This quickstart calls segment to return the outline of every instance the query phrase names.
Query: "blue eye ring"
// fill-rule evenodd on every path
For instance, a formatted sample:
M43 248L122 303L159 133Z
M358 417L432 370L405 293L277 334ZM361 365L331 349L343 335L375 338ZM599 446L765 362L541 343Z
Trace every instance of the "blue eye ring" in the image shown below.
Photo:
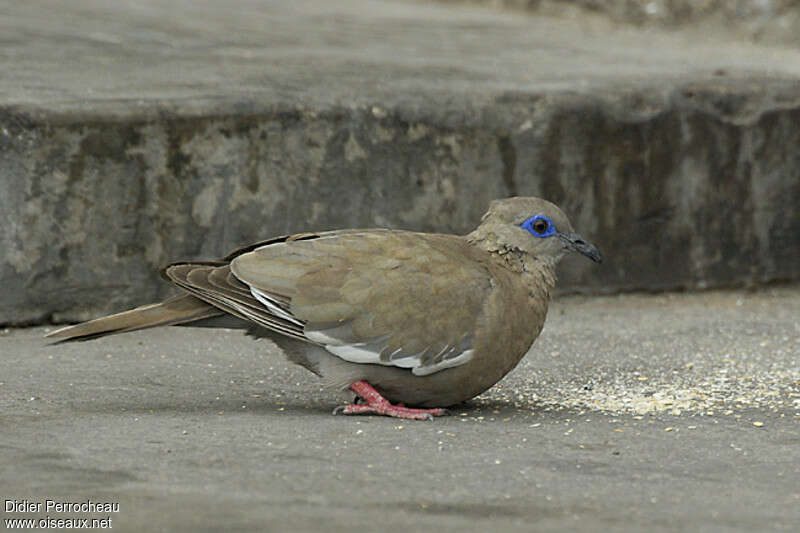
M549 237L556 234L556 229L551 219L544 215L534 215L525 220L520 226L525 229L534 236L542 238Z

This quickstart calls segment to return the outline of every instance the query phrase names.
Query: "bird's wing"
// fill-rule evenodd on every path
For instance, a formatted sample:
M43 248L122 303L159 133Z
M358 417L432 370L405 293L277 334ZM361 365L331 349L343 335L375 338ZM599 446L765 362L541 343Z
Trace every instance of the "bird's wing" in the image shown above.
M411 369L415 375L425 375L465 363L473 354L473 336L493 284L489 270L478 255L459 237L379 230L322 233L309 239L286 240L255 248L232 258L229 271L221 270L219 275L196 274L183 287L202 297L192 287L199 279L213 299L206 300L226 310L284 334L319 344L336 356L351 362L385 365ZM222 288L214 280L223 280L234 289Z
M167 267L164 272L167 277L178 286L217 309L285 335L302 340L307 340L303 332L302 322L279 310L289 303L276 295L273 306L266 306L251 293L249 286L239 280L231 274L229 265L216 266L196 263L178 263Z

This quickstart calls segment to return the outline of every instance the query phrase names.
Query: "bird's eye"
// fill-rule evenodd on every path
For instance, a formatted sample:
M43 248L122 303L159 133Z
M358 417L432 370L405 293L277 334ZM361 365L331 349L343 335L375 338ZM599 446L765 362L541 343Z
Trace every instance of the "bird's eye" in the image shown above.
M523 222L521 226L534 236L539 237L549 237L557 233L551 219L544 215L534 215Z

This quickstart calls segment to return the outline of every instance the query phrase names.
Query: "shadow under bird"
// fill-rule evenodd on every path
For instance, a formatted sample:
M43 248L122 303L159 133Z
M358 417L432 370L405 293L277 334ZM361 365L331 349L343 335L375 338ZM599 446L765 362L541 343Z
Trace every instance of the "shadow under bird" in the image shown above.
M493 201L477 229L464 236L379 229L332 231L283 236L245 247L216 262L178 262L165 268L164 275L185 292L167 300L53 331L47 337L62 340L81 340L164 325L184 325L240 327L254 335L273 339L291 359L321 377L327 386L353 390L358 402L336 408L335 414L370 413L410 419L429 419L446 413L443 408L468 400L491 387L515 367L541 332L556 278L555 267L566 252L575 251L599 263L602 259L598 249L575 232L566 216L556 205L535 197L517 197Z

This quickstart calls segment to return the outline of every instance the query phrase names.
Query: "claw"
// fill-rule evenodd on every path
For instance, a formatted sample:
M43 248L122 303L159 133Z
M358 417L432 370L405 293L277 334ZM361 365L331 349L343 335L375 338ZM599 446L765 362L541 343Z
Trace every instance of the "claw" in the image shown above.
M336 407L333 411L333 415L375 414L405 419L424 420L433 420L435 416L442 416L447 414L447 410L440 408L425 409L415 408L408 408L401 404L394 405L384 398L381 394L365 381L358 381L349 387L364 403L352 404Z

